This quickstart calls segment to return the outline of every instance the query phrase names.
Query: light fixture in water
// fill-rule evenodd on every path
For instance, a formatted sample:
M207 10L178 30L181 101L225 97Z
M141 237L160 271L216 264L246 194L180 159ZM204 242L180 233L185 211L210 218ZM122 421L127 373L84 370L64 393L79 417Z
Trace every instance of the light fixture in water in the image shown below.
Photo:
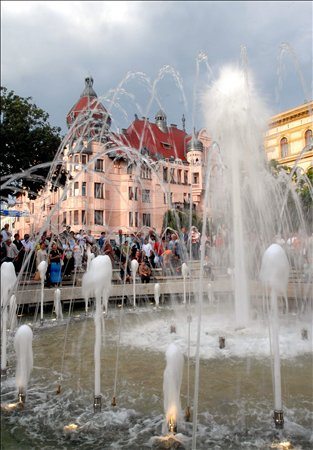
M21 406L25 404L26 397L25 393L21 390L19 390L18 397L18 402Z
M284 420L283 411L281 410L274 410L274 415L273 417L274 421L276 430L277 429L283 429L284 425Z
M301 330L301 336L303 340L308 340L308 330L304 328L304 329Z
M225 348L225 337L221 337L223 336L219 337L219 348L221 349Z
M99 396L94 396L94 401L93 405L94 407L94 411L95 413L100 412L101 412L101 409L102 399L101 395L97 395Z
M18 402L14 402L16 403L1 404L1 410L4 411L9 412L13 411L21 406L22 405Z
M273 449L285 450L289 450L294 448L292 444L288 441L283 441L279 442L274 442L272 443L270 448Z
M188 406L187 405L185 412L185 419L188 423L190 421L191 415L190 407Z
M169 420L168 427L169 432L172 433L177 433L177 424L173 416L171 416Z
M77 431L78 427L78 425L74 423L71 423L71 424L64 426L64 431Z

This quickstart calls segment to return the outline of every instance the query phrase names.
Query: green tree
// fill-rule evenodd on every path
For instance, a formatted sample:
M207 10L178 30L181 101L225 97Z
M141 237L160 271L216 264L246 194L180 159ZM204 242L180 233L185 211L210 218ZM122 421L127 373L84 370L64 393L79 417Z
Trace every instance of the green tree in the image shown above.
M18 195L21 188L28 193L29 198L35 198L46 182L46 178L50 169L50 164L31 171L28 170L35 166L52 162L61 142L60 128L51 126L48 121L49 117L48 113L36 106L32 101L31 97L23 98L15 94L14 91L8 91L6 87L1 87L1 110L0 133L2 153L0 168L0 174L1 178L17 173L24 173L15 182L11 183L11 189L3 189L1 193L3 197L9 193ZM59 185L64 185L67 175L66 171L62 169L62 164L57 164L53 174L57 182L52 189Z
M168 227L179 232L180 232L182 227L189 229L190 221L190 210L188 209L179 210L175 209L171 209L166 211L163 218L163 224L162 229L164 230ZM202 228L202 221L193 210L192 217L192 225L197 227L201 232Z

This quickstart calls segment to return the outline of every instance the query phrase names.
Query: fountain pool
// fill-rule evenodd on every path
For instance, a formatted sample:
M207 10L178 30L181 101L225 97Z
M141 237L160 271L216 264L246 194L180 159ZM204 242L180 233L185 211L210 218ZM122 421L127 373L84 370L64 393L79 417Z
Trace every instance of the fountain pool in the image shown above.
M166 364L165 352L169 344L174 342L182 351L186 360L187 325L185 305L174 305L176 307L164 306L156 310L151 306L125 310L120 348L116 407L111 406L114 378L119 310L110 310L106 323L106 340L101 360L102 412L94 414L92 404L94 371L93 367L94 327L92 318L74 314L69 326L62 380L62 392L57 396L56 388L59 377L64 339L64 323L48 322L42 327L34 326L34 367L27 394L27 402L24 410L2 415L3 448L95 448L167 448L155 438L161 436L164 419L162 379ZM248 448L267 449L277 434L272 422L273 394L269 337L267 324L261 320L251 323L251 327L235 331L231 313L227 321L228 301L212 306L207 305L203 312L203 327L201 341L197 448L236 449ZM295 448L308 449L312 444L312 356L311 352L312 342L309 316L300 317L292 311L281 320L281 354L282 392L285 414L284 436L292 441ZM2 382L2 402L9 402L16 398L15 375L15 357L11 339L9 339L8 359L9 367L7 379ZM191 448L192 423L183 422L177 435L184 448ZM194 385L194 360L196 344L195 320L191 322L191 355L190 384ZM187 381L185 360L181 394L182 409L186 406ZM226 336L226 347L221 350L218 345L218 337L221 332ZM309 327L309 340L301 340L301 330L305 325ZM63 427L73 423L79 427L75 430L66 431ZM170 333L170 325L176 324L176 333ZM191 315L196 314L192 306Z

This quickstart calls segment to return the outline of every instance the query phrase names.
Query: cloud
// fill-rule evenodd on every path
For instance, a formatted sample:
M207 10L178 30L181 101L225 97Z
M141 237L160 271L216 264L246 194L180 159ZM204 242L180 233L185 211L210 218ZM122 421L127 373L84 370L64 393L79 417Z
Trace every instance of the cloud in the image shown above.
M49 2L17 2L3 1L1 5L2 13L2 83L20 95L33 97L36 102L49 113L53 124L64 126L66 114L82 92L84 75L91 73L95 81L95 89L99 96L116 87L129 71L145 72L153 81L164 65L171 65L180 73L188 101L188 112L184 111L181 92L168 76L159 83L158 88L160 99L168 113L169 121L179 123L182 113L187 114L188 126L192 126L193 95L196 81L200 91L210 79L211 70L216 77L222 65L233 63L240 64L241 45L246 47L248 64L254 74L261 93L271 105L273 112L295 106L303 101L304 96L298 74L300 70L306 85L310 88L312 80L311 58L312 52L312 4L308 2L149 2ZM281 42L289 42L300 64L296 71L294 58L286 53L283 58L286 69L284 78L288 92L282 92L278 104L275 98L277 84L278 59ZM125 87L134 91L143 111L149 102L149 96L139 81L130 83ZM200 51L207 53L207 62L201 62L198 77L196 60ZM130 115L130 121L135 110L133 104L124 105ZM154 101L148 114L152 117L156 106ZM199 110L196 117L200 127L202 118Z

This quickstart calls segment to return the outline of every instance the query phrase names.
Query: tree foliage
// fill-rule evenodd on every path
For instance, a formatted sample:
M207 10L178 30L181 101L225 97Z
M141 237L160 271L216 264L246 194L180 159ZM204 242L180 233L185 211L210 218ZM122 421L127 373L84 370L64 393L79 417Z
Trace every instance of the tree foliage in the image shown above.
M171 209L166 211L163 218L163 225L162 229L164 230L168 227L179 232L180 232L182 227L189 229L190 221L190 209L177 210L179 209ZM202 226L202 221L193 210L192 215L192 226L196 226L201 232Z
M48 121L49 117L48 113L36 106L32 101L31 97L23 98L15 94L14 91L8 91L6 87L1 87L1 112L0 135L2 146L2 153L0 169L0 176L3 177L17 173L25 172L25 175L20 177L16 183L16 187L27 191L30 198L35 198L46 182L46 178L49 172L50 168L49 164L34 171L29 176L29 169L41 164L52 162L61 142L60 128L51 126ZM58 185L62 185L66 180L66 173L63 168L62 164L58 164L53 175L58 179ZM4 195L8 192L12 193L12 189L1 194Z
M298 197L303 216L304 225L308 232L312 232L313 228L312 218L313 216L313 200L312 196L313 184L313 169L311 166L304 175L302 171L294 170L287 166L283 166L279 165L278 161L273 159L269 163L269 168L274 177L278 177L281 171L283 171L290 176L292 176L292 181L294 184L295 191ZM293 196L288 184L286 183L286 179L281 180L281 187L287 192L286 213L290 219L293 231L297 231L302 226L295 201L295 197Z

